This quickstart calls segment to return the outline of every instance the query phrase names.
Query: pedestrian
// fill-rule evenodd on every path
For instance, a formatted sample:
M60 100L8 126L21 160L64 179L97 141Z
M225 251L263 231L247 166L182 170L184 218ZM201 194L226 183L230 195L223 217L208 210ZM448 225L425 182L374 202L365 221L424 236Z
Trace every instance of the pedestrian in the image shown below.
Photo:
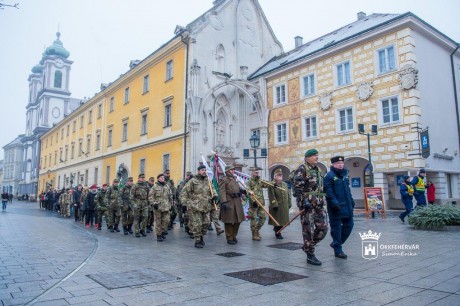
M170 170L166 169L163 173L165 180L166 185L169 187L172 193L173 201L170 210L170 221L168 226L168 230L172 230L173 228L175 218L176 220L177 214L177 207L175 187L174 181L170 178Z
M411 186L411 181L409 176L403 176L403 181L400 187L400 192L402 201L405 207L405 211L400 214L399 217L404 224L405 221L405 217L410 215L409 214L412 212L413 208L413 199L414 189L412 185Z
M187 203L187 207L189 214L190 221L193 232L196 248L203 248L205 244L203 236L207 234L208 227L210 223L210 214L211 208L215 205L214 202L218 196L212 194L211 189L211 185L206 173L206 165L200 165L197 169L197 173L184 187L180 195L181 201Z
M107 184L103 184L102 189L97 192L95 200L96 202L97 218L95 224L95 226L97 230L101 230L102 228L102 221L103 217L107 214L108 207L108 203L106 199L108 185Z
M5 211L7 206L8 200L9 202L9 195L5 192L3 192L1 196L2 200L2 211Z
M329 218L329 222L333 241L330 245L334 250L335 257L343 259L347 259L347 255L343 252L343 245L351 234L354 225L353 214L355 203L351 194L349 178L349 170L345 168L344 157L342 156L334 156L331 160L331 164L330 171L324 176L324 191L326 195L327 207Z
M81 212L80 213L81 202L80 202L82 194L82 186L80 183L74 191L73 195L73 199L74 213L75 222L77 222L80 220L80 216Z
M293 176L294 191L297 201L297 205L302 212L301 217L302 232L304 244L303 250L307 255L307 263L313 265L320 265L323 263L317 259L315 255L315 247L326 236L328 228L327 224L324 198L322 176L323 177L321 170L317 167L319 155L317 149L310 149L305 152L304 164L302 164L294 171Z
M89 191L86 196L84 202L86 219L85 220L85 227L88 228L93 226L93 218L97 203L96 204L97 185L93 184L89 189Z
M86 218L86 213L87 215L85 204L85 200L89 192L89 189L85 187L85 188L82 189L82 192L80 200L81 206L80 204L79 212L81 213L80 222L81 223L83 224L85 222Z
M168 227L170 220L170 211L173 200L172 192L165 180L164 174L159 174L157 177L157 181L154 187L150 190L149 195L149 201L153 203L154 213L154 223L155 233L157 237L157 241L161 242L165 240L166 238Z
M148 201L148 214L146 226L147 233L149 233L153 232L153 228L152 227L154 223L154 219L153 204ZM148 183L149 191L150 193L150 189L155 185L155 181L154 177L150 177L147 183Z
M427 204L425 194L426 186L425 184L426 170L422 168L419 172L419 174L412 179L411 183L414 187L414 196L416 200L416 207L421 206L419 207L426 206Z
M289 222L289 211L292 205L291 200L291 193L286 183L282 181L283 176L282 169L276 169L274 172L274 179L272 182L272 186L268 186L269 206L269 212L276 221L278 222L279 226L274 223L270 218L267 224L273 225L275 233L275 237L278 239L282 239L284 238L281 233L277 233L281 228Z
M120 218L121 214L119 200L118 190L119 180L115 178L111 186L107 190L105 198L107 208L108 222L108 228L112 233L116 231L116 232L120 232L119 225Z
M138 182L131 188L130 195L130 200L133 208L134 216L134 221L133 223L135 236L139 238L141 234L144 238L146 235L146 226L148 214L148 210L147 206L148 202L148 196L149 190L148 185L145 181L145 174L139 174L138 178Z
M66 188L59 198L60 211L60 215L63 217L70 217L70 205L72 201L72 197L71 190L68 188Z
M241 222L245 221L245 216L243 210L241 196L246 191L241 190L239 185L234 176L235 169L233 165L227 165L225 169L225 176L221 177L219 181L219 199L221 204L220 219L224 224L225 232L227 240L227 243L232 245L238 242L237 236Z
M121 219L124 231L124 235L133 234L132 226L134 220L134 216L132 204L130 198L130 194L133 184L133 177L128 177L127 182L120 190L118 194L118 201L120 206L121 214Z
M431 182L433 181L428 181L427 186L427 198L429 203L433 205L436 199L435 197L436 189L435 185Z
M268 188L269 186L267 183L260 179L260 175L259 172L260 168L256 167L251 167L251 177L246 183L248 191L251 195L249 198L249 209L248 213L250 221L250 227L252 234L252 240L259 241L261 240L260 231L265 222L267 217L264 209L265 205L264 197L263 192L263 188ZM260 207L258 203L260 203Z
M11 205L14 197L12 193L10 193L9 196L9 202Z

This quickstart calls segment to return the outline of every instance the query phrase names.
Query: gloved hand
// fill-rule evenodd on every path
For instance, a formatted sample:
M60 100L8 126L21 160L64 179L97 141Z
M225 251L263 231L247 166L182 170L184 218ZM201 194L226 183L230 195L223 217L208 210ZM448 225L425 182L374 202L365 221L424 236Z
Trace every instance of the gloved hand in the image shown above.
M159 209L159 204L155 203L153 206L154 209L157 210Z
M331 208L334 213L340 213L340 206L332 206L332 208Z
M247 191L243 189L240 189L240 193L246 195L247 195Z
M258 206L259 205L255 202L253 202L252 205L252 207L257 208Z
M274 206L273 208L272 206L272 210L275 212L277 212L279 207L278 206Z
M311 204L309 200L308 199L304 199L303 202L303 206L305 210L307 210L311 209Z
M182 212L185 213L186 213L187 209L187 207L186 206L182 206Z
M223 202L222 204L221 202L221 209L225 210L230 207L228 206L227 202Z

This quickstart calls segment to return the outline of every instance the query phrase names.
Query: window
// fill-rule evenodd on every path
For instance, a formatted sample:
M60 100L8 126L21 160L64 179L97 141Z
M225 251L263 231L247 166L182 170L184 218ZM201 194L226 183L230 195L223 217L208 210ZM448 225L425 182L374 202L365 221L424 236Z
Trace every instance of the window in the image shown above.
M141 127L141 135L147 134L147 114L142 114Z
M312 138L317 137L317 117L315 116L310 116L312 117L308 117L304 118L304 132L305 130L304 138Z
M78 157L79 155L80 157L83 151L83 146L82 142L83 142L80 138L79 143Z
M44 158L44 162L42 165L42 159L40 159L40 164L43 169L47 168L46 167L47 157L46 155Z
M85 178L84 183L85 181L85 186L88 186L88 170L85 170Z
M97 134L96 137L96 150L100 150L100 142L101 138L100 134Z
M149 75L145 75L147 76L144 76L143 83L143 94L147 93L149 90Z
M166 63L166 81L167 81L173 78L173 61L171 60Z
M108 132L108 142L107 146L109 147L112 146L112 129L109 129Z
M76 132L76 120L74 120L73 123L72 131L73 133Z
M397 97L381 100L382 116L382 120L383 124L388 124L395 123L400 121L399 102Z
M337 73L337 86L342 86L347 85L351 83L350 65L349 61L336 65Z
M68 146L66 146L65 149L65 159L63 160L67 161L68 159Z
M87 139L87 143L86 154L84 155L88 156L90 154L91 146L91 139L89 136Z
M307 96L314 95L315 93L315 81L314 74L309 74L311 75L304 76L303 79L303 96Z
M111 97L110 100L109 112L113 112L114 110L114 97Z
M61 147L60 149L59 162L62 163L63 161L63 151Z
M88 114L88 124L91 124L92 122L92 110L90 110Z
M106 183L109 184L110 182L110 174L111 168L112 167L108 166L106 168Z
M58 164L57 163L57 151L55 151L54 160L54 165Z
M60 70L56 70L55 72L54 79L54 87L57 88L61 88L62 86L62 72Z
M171 104L167 104L166 106L165 104L164 115L164 127L168 127L172 125L172 106Z
M277 105L281 104L286 103L286 97L285 88L285 84L278 86L275 87L275 105Z
M69 124L67 125L66 136L69 136L70 129L70 125Z
M377 51L378 55L378 68L379 74L385 73L395 69L395 60L394 47L392 46L388 46L388 47L381 49Z
M339 130L340 132L344 132L353 130L353 109L351 108L347 108L338 111L339 121Z
M97 117L98 119L102 117L102 104L99 104L98 106L98 110Z
M122 142L123 142L127 141L128 133L128 122L124 122L123 124L122 131Z
M97 184L98 180L98 168L95 168L94 171L94 184Z
M48 167L51 167L52 158L52 154L50 152L49 156Z
M145 166L146 160L144 159L140 159L139 173L141 174L145 174Z
M125 88L124 103L127 104L129 102L130 98L130 91L128 86L127 88Z
M61 131L61 140L63 140L64 136L64 128L62 128Z
M71 159L74 159L75 144L73 143L72 142L71 149Z
M164 154L163 157L163 161L162 163L163 169L164 172L165 170L170 168L170 154Z
M277 124L275 127L275 143L279 144L288 142L287 141L287 124L285 123L280 123L282 124Z
M80 118L80 128L83 128L84 126L84 116L83 114Z

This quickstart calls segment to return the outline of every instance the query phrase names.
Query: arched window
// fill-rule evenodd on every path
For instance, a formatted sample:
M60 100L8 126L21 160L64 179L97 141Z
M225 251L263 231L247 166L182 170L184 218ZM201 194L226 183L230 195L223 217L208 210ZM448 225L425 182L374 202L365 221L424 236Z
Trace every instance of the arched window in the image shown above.
M54 87L57 88L61 88L62 84L62 72L60 70L56 70L55 72L54 79Z
M216 50L216 71L224 73L225 71L225 50L222 44L219 44Z

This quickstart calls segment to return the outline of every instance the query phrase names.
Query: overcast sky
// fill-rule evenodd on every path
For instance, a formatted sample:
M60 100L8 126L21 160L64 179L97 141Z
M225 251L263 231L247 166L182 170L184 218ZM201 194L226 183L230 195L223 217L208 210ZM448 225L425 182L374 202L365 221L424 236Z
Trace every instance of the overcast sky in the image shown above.
M127 71L130 60L144 58L172 37L176 25L185 25L192 21L212 6L212 0L30 0L0 0L6 4L19 3L20 9L6 8L0 11L0 88L1 122L0 148L10 142L19 134L25 132L25 114L28 97L28 78L32 67L38 63L45 48L55 40L58 25L64 46L70 53L69 59L73 61L70 83L70 90L75 98L91 97L100 90L100 84L111 82ZM368 14L375 13L403 13L410 11L456 41L460 43L460 25L458 14L460 10L460 0L387 0L383 1L365 0L325 0L321 1L303 0L259 0L275 34L287 52L294 47L294 36L301 35L306 42L356 20L356 13L362 11ZM5 153L0 149L0 160Z

